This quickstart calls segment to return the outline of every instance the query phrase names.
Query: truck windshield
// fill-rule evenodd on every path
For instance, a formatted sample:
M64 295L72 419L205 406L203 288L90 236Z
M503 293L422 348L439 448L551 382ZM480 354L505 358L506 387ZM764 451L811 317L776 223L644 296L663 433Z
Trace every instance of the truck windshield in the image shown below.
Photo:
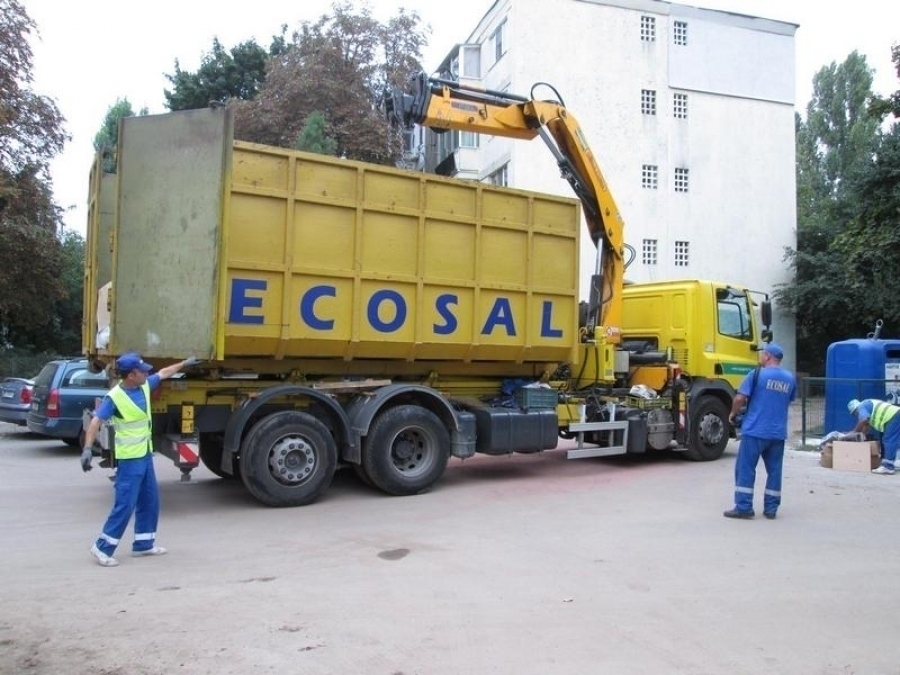
M729 288L721 288L716 290L717 300L717 312L718 330L720 334L730 337L748 340L752 340L751 310L747 296L742 292Z

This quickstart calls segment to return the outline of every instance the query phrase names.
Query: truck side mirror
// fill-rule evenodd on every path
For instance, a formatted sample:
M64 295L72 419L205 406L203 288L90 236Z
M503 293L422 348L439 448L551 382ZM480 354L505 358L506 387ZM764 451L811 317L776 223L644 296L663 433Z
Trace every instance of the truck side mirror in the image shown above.
M772 311L771 302L767 299L761 302L760 307L761 316L762 324L767 327L771 326L772 320ZM769 336L771 339L771 334Z

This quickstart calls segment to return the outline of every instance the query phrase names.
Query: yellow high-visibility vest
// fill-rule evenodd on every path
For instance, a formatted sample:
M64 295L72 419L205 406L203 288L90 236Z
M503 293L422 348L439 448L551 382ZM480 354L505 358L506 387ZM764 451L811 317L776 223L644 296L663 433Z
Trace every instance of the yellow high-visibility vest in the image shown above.
M900 408L883 401L875 401L873 412L869 420L869 424L878 431L883 433L888 422L893 418Z
M119 384L109 391L109 395L115 405L120 417L114 415L111 419L115 432L115 455L117 459L129 459L140 458L152 451L151 437L152 423L150 411L150 386L146 382L141 387L144 393L146 409L144 410L137 406Z

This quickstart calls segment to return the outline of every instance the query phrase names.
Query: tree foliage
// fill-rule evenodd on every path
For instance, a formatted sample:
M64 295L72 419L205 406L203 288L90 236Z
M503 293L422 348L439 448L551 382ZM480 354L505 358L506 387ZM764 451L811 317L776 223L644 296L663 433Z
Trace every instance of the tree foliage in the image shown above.
M314 110L308 117L306 123L292 146L294 149L328 155L335 156L337 151L337 141L327 134L325 119L323 113Z
M874 97L870 105L870 112L873 116L880 117L884 117L890 114L895 118L900 119L900 88L891 95L885 98ZM899 81L900 79L900 44L897 44L892 47L892 61Z
M900 296L897 292L897 283L900 278L900 125L894 125L891 131L881 136L878 150L867 170L859 175L850 190L855 208L844 229L834 240L831 249L843 263L843 280L852 302L852 315L869 326L882 317L895 334L900 334Z
M0 186L0 199L6 200L19 197L16 181L19 176L37 176L40 180L49 182L48 161L61 151L68 137L63 129L63 117L52 100L33 91L30 87L33 80L32 69L32 53L27 37L37 28L18 0L0 0L0 98Z
M4 324L0 342L34 352L50 352L58 354L80 354L83 298L84 254L84 239L75 231L65 231L60 239L48 231L34 228L21 228L16 231L12 225L14 249L10 253L17 256L29 256L30 265L11 269L10 281L14 290L4 301L14 320ZM45 255L35 255L36 249L44 249ZM9 227L9 223L0 223L0 228Z
M81 333L83 308L85 241L79 233L68 230L61 235L61 263L59 281L64 291L62 295L54 304L52 321L51 325L53 330L46 342L42 344L38 342L37 347L46 350L53 350L61 354L81 354L82 337Z
M107 173L115 173L117 166L116 154L118 145L119 123L122 118L136 115L128 99L118 99L108 110L103 120L101 128L94 137L93 145L95 152L101 153L103 157L103 165L102 170ZM146 115L150 113L146 107L141 109L139 115Z
M50 162L62 149L68 138L61 113L51 99L32 90L32 54L28 38L37 28L19 0L0 0L0 346L34 344L52 340L55 304L65 298L66 290L60 279L63 266L62 246L56 235L61 225L61 211L54 202L49 169Z
M231 102L235 112L235 135L240 139L290 148L314 112L323 115L326 132L337 144L335 154L354 159L391 165L400 154L399 136L392 131L381 110L382 99L386 86L403 85L411 74L421 69L421 50L427 42L418 14L400 9L396 15L385 23L379 23L366 8L355 10L350 3L335 3L330 14L322 15L316 22L304 22L284 45L284 51L269 60L265 79L255 99Z
M183 71L176 58L174 73L164 75L173 86L172 90L164 90L165 105L170 111L183 110L207 107L211 102L225 103L232 98L249 100L255 98L265 78L266 63L270 55L278 54L284 47L284 37L274 37L269 54L252 39L238 44L228 52L215 37L211 51L204 56L196 72Z
M872 96L873 75L865 57L854 50L841 65L834 63L821 69L813 79L813 97L807 106L806 130L815 138L818 150L818 170L822 172L827 187L836 202L843 202L843 190L850 180L869 164L877 141L877 134L881 119L871 116L868 109L868 103Z
M900 273L900 227L900 154L897 125L888 135L881 132L882 116L873 105L872 73L864 57L853 51L841 65L834 63L821 69L813 79L814 95L807 107L806 121L796 116L797 192L797 248L786 253L795 275L794 282L775 291L779 302L796 313L798 368L813 373L821 373L829 343L867 334L878 318L900 331L900 297L896 298L892 282Z

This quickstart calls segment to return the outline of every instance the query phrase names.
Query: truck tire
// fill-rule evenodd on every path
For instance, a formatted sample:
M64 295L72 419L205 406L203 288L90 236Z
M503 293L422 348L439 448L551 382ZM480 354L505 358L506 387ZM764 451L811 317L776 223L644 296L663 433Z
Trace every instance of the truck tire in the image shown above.
M711 461L720 458L726 448L729 438L728 407L719 399L712 396L706 396L701 398L691 414L691 426L688 449L683 453L686 458L693 461Z
M240 471L239 462L237 456L232 456L232 469L233 473L229 474L221 469L222 455L224 451L224 440L222 434L201 433L199 437L199 452L200 460L206 468L218 477L228 480L240 480Z
M367 474L364 467L360 464L353 464L352 467L356 476L357 476L362 483L369 487L375 487L372 481Z
M363 444L362 465L366 475L377 488L391 495L404 496L420 493L431 487L442 476L450 456L450 435L438 417L431 411L417 405L401 405L387 410L376 417Z
M253 427L241 445L240 468L244 483L253 496L265 505L277 507L300 506L313 502L330 487L337 466L337 451L335 441L326 426L311 414L295 411L283 411L265 417Z

